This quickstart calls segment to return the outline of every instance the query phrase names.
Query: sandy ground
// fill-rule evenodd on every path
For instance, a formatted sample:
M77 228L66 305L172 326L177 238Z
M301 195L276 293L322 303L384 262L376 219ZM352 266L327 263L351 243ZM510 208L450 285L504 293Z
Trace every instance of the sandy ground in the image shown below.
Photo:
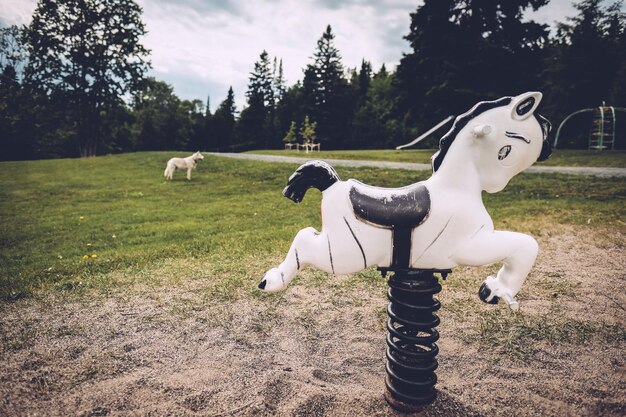
M379 286L358 285L352 290L307 285L305 278L288 289L282 298L244 296L211 305L202 300L208 276L173 288L140 288L131 296L111 296L89 301L56 297L23 300L0 307L0 416L94 416L117 415L160 416L371 416L401 415L390 409L383 398L385 335L383 326L386 301ZM455 313L450 307L469 303L471 311L506 310L503 306L482 305L473 291L452 284L460 275L456 270L443 285L439 349L438 400L417 415L437 416L626 416L626 358L624 349L626 264L622 235L596 236L571 228L558 235L539 237L542 252L521 297L522 316L557 311L564 318L596 325L617 325L623 333L614 339L591 334L587 341L537 342L526 359L499 354L482 344L480 315ZM553 287L574 289L554 294L541 280L549 275ZM350 277L333 277L340 282Z

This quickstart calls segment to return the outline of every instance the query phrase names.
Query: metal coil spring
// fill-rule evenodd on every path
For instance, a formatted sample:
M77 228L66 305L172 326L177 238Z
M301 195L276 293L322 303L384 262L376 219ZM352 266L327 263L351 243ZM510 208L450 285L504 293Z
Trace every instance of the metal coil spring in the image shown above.
M436 397L435 385L437 381L435 371L438 365L437 359L438 349L436 342L439 338L439 334L435 327L439 325L440 319L435 313L441 306L440 302L433 297L442 290L433 270L402 270L395 272L388 282L388 297L390 302L387 310L389 317L387 324L387 361L386 396L389 402L397 408L407 408L402 406L425 405L433 402Z

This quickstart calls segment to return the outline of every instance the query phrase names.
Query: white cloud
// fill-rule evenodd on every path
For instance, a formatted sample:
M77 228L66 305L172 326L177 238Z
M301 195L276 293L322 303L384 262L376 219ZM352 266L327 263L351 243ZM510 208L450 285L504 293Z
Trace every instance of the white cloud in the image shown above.
M26 24L30 22L36 4L36 0L0 0L0 23L7 25L11 25L18 24L16 25Z
M290 85L302 78L302 69L309 63L317 42L329 23L336 37L335 42L347 67L357 67L363 58L370 60L376 68L384 62L388 65L396 65L407 45L401 36L408 31L410 20L409 13L416 8L413 0L398 0L383 2L344 2L345 4L321 5L319 1L286 0L240 1L224 8L210 7L190 8L189 1L178 4L152 0L138 0L144 10L144 20L149 31L144 43L152 52L153 68L161 75L173 74L182 82L182 75L216 86L218 91L211 91L213 108L225 97L228 86L233 85L239 109L244 104L249 74L263 49L273 57L282 58L285 77ZM389 33L398 33L394 44L383 44L390 38ZM198 91L194 98L206 97L207 91Z

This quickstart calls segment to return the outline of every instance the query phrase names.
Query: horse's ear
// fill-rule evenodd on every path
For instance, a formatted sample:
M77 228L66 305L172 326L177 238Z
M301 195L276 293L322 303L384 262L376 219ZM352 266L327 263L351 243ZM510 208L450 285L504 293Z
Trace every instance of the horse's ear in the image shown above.
M491 133L492 129L491 125L485 124L481 124L473 127L471 132L474 137L478 138L482 137Z
M515 97L514 96L511 106L511 115L513 119L518 120L524 120L533 114L535 110L539 104L542 98L542 93L538 92L528 92Z

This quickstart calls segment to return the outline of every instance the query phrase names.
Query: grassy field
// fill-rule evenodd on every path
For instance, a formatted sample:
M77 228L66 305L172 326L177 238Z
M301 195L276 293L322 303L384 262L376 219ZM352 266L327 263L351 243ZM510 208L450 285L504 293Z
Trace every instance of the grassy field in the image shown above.
M184 180L184 173L177 173L174 181L166 182L161 173L169 153L136 153L94 158L1 163L0 173L0 298L6 300L44 291L65 291L80 292L90 288L105 292L121 286L135 284L143 269L178 259L201 259L219 279L215 284L215 292L231 296L244 287L250 289L270 262L285 253L296 231L305 226L319 227L319 192L312 190L302 204L296 205L281 196L281 191L295 166L209 157L201 162L191 182ZM593 227L609 227L624 230L626 184L623 179L604 179L570 176L523 174L513 180L504 192L484 197L497 226L534 232L549 230L555 224L589 224ZM401 186L426 178L427 174L392 170L339 168L338 172L343 178L354 177L369 183L384 186ZM193 269L182 275L187 278L194 276ZM144 277L151 286L160 284Z
M617 151L605 152L582 150L568 150L556 149L548 160L540 163L541 165L552 166L578 166L601 167L619 167L626 168L626 151ZM337 151L323 151L314 153L315 157L331 159L366 160L423 163L430 163L430 157L437 151L434 149L415 149L413 150L359 150ZM291 156L310 156L303 151L287 150L258 150L249 153Z

